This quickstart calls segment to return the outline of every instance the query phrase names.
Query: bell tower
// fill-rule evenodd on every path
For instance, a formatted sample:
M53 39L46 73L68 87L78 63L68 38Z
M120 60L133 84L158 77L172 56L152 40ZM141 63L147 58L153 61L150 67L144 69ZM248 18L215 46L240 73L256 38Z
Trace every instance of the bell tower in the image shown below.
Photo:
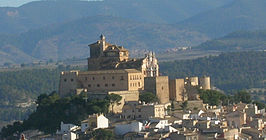
M101 34L99 42L100 51L100 55L103 56L103 53L106 48L106 43L105 36L102 34Z

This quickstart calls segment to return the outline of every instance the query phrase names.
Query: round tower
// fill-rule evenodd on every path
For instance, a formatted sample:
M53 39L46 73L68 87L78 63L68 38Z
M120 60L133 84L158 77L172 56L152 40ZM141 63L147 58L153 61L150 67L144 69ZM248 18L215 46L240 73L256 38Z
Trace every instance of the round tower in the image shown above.
M209 76L205 76L201 78L200 79L200 87L205 90L210 90L211 89L210 78Z

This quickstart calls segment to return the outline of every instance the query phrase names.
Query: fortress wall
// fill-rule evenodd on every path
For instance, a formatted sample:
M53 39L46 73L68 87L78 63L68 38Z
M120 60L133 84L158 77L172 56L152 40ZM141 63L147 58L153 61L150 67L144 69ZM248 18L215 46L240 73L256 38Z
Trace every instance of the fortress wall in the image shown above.
M170 95L170 99L176 101L183 101L184 99L183 95L184 93L184 79L173 79L175 80L170 80L169 83L169 90L170 94L168 95Z
M59 91L59 95L62 97L69 95L74 94L76 93L76 89L79 88L78 79L79 71L70 71L68 72L61 72L60 77Z

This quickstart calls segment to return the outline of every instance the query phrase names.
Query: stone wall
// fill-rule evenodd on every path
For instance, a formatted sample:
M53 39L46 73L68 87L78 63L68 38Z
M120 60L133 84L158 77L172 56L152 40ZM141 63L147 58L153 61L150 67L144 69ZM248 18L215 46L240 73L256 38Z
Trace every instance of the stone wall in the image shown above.
M139 98L139 91L111 91L106 94L117 94L121 96L122 96L122 98L119 104L116 104L113 109L113 112L116 113L121 113L122 111L123 105L124 107L125 102L134 101L138 102ZM111 111L111 108L110 109Z
M160 76L156 77L145 77L144 82L144 90L150 92L155 93L158 98L160 103L165 103L169 102L169 83L168 76Z
M59 91L60 96L65 96L72 95L76 93L76 89L79 88L79 84L78 79L79 71L70 71L68 72L61 72L60 76Z
M177 101L184 101L184 79L175 79L173 80L169 80L169 89L170 95L169 93L170 97L168 97L172 100Z

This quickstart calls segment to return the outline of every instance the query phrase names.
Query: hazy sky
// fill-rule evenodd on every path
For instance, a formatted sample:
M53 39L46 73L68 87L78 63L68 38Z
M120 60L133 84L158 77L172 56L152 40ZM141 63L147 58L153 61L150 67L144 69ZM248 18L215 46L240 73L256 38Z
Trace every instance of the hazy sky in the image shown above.
M38 1L36 0L0 0L0 7L8 6L9 7L17 7L29 2L34 1Z

